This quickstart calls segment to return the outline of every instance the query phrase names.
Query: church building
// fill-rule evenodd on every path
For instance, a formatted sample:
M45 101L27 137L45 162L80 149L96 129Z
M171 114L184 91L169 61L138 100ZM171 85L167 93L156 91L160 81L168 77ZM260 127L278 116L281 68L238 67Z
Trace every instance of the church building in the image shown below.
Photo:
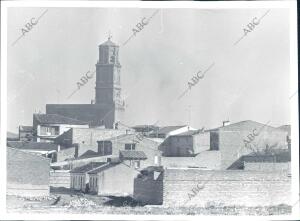
M95 99L95 103L87 104L46 104L46 114L56 114L76 119L82 121L88 122L90 127L95 127L104 126L107 128L118 129L118 122L123 120L125 109L125 102L121 98L121 87L120 74L121 66L119 62L119 46L112 42L110 36L108 40L99 46L99 59L96 65L96 76Z

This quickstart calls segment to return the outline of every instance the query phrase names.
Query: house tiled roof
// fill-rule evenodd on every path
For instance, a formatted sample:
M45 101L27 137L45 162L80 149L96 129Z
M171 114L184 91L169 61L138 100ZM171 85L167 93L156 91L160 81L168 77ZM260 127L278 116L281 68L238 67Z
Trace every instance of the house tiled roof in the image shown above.
M39 154L34 153L25 151L23 150L18 149L8 146L7 145L7 150L8 158L13 157L16 159L16 154L19 154L18 159L19 157L21 161L24 160L28 160L28 157L32 157L40 160L43 161L49 162L49 165L51 160L51 159L46 157ZM32 161L32 158L31 159Z
M108 163L104 165L88 172L88 174L96 174L100 172L115 166L121 164L119 163Z
M149 132L155 130L155 131L159 129L159 127L154 125L138 125L131 127L137 131Z
M96 152L91 150L88 150L82 154L79 158L80 159L84 159L89 158L96 157L100 156L100 154Z
M26 150L24 149L31 150L43 150L45 151L58 150L58 145L53 143L39 142L35 142L17 141L8 141L7 144L10 147L18 149L21 149Z
M142 160L147 159L147 158L146 154L142 151L126 150L122 151L120 151L120 158L126 160Z
M106 141L121 140L119 139L134 137L136 136L136 133L131 133L133 134L122 134L120 135L107 138L97 141L97 142Z
M42 124L61 124L78 125L85 125L89 123L75 119L63 116L55 114L34 114L34 119L38 122Z
M181 128L186 126L187 125L184 125L180 126L168 126L159 128L159 130L154 133L161 134L166 134L170 132Z
M260 128L265 129L280 130L280 129L270 126L270 122L266 123L265 124L250 120L245 120L247 121L242 121L235 123L230 124L226 126L223 126L208 130L209 131L224 130L229 131L239 131L248 130L252 130L255 128L259 129Z
M172 136L190 136L198 134L202 132L204 132L204 128L202 129L196 130L192 130L188 131L175 135Z
M152 172L154 171L159 172L163 172L164 170L163 166L148 166L148 167L142 170L141 173L143 173L143 171Z
M86 173L92 170L99 168L99 167L104 165L108 163L106 162L91 162L83 166L77 167L71 170L70 173Z

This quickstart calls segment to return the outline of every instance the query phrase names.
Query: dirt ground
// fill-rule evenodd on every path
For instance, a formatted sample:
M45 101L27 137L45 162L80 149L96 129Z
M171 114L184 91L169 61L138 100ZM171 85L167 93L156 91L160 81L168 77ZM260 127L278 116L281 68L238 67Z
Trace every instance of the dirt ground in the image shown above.
M146 205L141 205L130 197L118 196L112 196L104 197L76 192L70 192L72 191L64 192L57 191L51 193L50 197L28 198L12 196L7 196L7 211L15 213L71 213L82 214L86 213L107 214L121 214L152 215L180 215L178 214L187 215L289 215L292 211L292 207L287 205L282 205L267 207L252 207L236 206L218 207L214 206L204 207L170 207Z

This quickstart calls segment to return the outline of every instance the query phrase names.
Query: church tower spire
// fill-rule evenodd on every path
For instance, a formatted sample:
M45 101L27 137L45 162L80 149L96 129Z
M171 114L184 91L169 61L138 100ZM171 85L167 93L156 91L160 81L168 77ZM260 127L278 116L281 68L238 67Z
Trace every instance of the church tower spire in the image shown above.
M96 65L96 86L95 103L99 105L103 105L109 109L113 111L113 115L111 120L116 123L120 120L120 117L125 110L124 106L124 102L121 98L121 85L120 76L121 66L119 60L119 46L111 41L112 37L110 33L107 41L99 45L99 59Z

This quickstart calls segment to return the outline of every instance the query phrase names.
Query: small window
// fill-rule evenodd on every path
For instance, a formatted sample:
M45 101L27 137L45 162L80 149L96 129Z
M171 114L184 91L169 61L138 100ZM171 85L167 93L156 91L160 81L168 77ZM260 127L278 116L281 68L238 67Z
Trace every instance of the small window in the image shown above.
M131 144L125 144L125 150L135 150L135 145L137 144L133 143L129 143Z
M112 142L110 141L98 141L98 153L103 156L106 155L111 155L112 153Z
M135 161L134 163L134 167L137 169L140 168L140 161Z

